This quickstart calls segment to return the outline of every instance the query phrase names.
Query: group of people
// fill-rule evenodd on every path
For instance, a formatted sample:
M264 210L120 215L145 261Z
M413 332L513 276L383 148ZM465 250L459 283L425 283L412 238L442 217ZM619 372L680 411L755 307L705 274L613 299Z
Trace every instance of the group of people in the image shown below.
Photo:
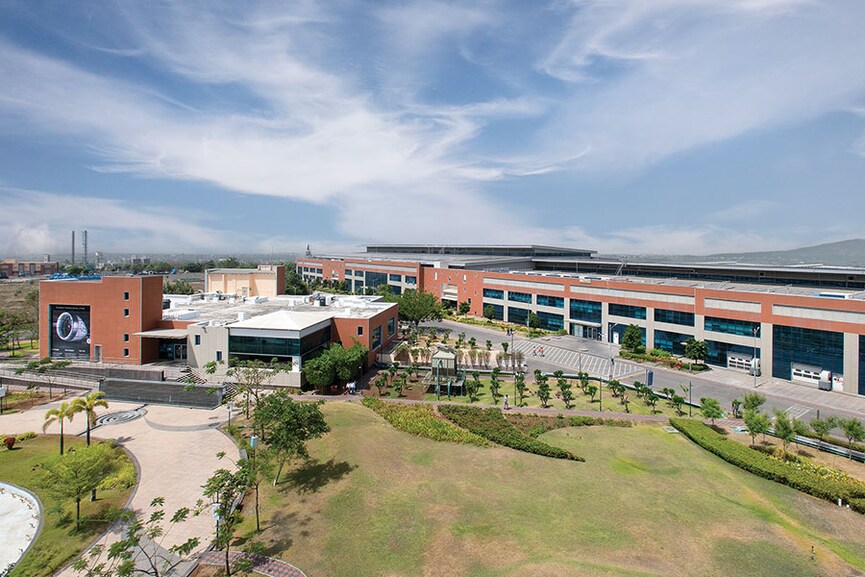
M544 357L544 347L542 346L540 347L534 347L532 350L532 356L537 356Z

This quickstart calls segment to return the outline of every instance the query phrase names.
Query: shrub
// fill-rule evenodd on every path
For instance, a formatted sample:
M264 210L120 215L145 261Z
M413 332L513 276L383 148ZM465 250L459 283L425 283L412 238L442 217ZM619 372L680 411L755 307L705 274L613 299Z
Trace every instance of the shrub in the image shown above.
M669 358L672 356L670 352L662 349L655 348L650 350L648 354L652 357L663 358Z
M506 420L518 430L533 437L537 437L542 434L551 430L568 427L593 426L601 425L623 427L632 427L634 422L627 420L585 416L572 416L566 417L561 414L554 416L516 413L505 415Z
M365 397L361 403L381 416L396 429L409 433L434 440L470 444L478 446L489 446L489 442L485 438L455 426L451 423L437 417L430 405L389 403L370 397Z
M578 461L585 461L582 457L575 455L563 449L549 445L530 436L517 429L507 421L501 411L495 408L483 409L476 407L472 407L452 405L443 405L439 409L442 414L458 425L489 440L501 445L525 452L556 458Z
M17 440L20 441L24 441L33 439L37 437L37 433L30 431L28 431L17 436Z
M671 424L694 442L728 462L759 476L782 483L816 497L834 502L840 499L851 504L851 508L865 513L865 483L838 471L801 460L791 462L779 459L727 438L701 422L681 419L670 419Z
M5 437L3 442L6 447L8 450L12 450L14 447L16 441L16 437L12 436L7 436L9 437Z

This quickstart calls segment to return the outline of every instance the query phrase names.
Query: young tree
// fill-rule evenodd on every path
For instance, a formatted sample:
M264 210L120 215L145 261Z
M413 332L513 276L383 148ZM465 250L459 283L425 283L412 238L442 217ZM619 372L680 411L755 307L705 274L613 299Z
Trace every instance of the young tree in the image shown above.
M233 506L247 484L246 476L240 471L233 472L225 469L219 469L207 481L204 486L203 495L211 499L213 503L213 513L216 518L215 537L213 543L215 549L224 549L224 567L226 576L231 576L230 555L230 546L238 526L242 520L241 513Z
M855 418L847 418L839 421L839 424L849 444L851 444L865 440L865 428L859 420ZM850 449L849 454L850 459L852 460L852 449Z
M492 341L488 339L487 338L485 345L488 352L492 351L493 345Z
M668 387L664 387L661 391L667 398L668 405L672 408L672 398L675 394L675 389Z
M469 402L474 402L478 400L477 396L481 385L479 377L479 373L475 371L471 379L466 379L465 384L466 392L469 398Z
M280 390L264 397L256 411L254 419L259 419L256 423L262 432L262 438L273 452L278 467L273 484L277 486L284 465L294 457L307 458L308 454L305 442L311 439L321 437L330 430L320 409L321 402L294 402L286 392Z
M715 423L715 419L720 419L723 415L723 411L718 400L713 398L701 398L700 403L700 409L704 419L710 419L713 427Z
M743 399L744 397L743 407L745 411L750 410L759 410L766 401L766 397L758 393L745 393Z
M674 393L673 398L672 396L671 402L673 406L676 410L678 415L681 416L684 414L682 408L685 402L685 398L679 395Z
M830 417L823 419L814 419L810 421L810 427L819 441L818 448L824 442L826 437L830 434L831 430L837 427L838 423L836 417Z
M768 416L755 409L746 409L743 414L743 418L748 431L752 438L752 445L755 444L756 435L761 434L765 435L768 431L770 426L770 422Z
M585 389L587 394L590 396L592 404L594 402L594 398L595 396L598 392L598 386L597 386L593 384L588 384Z
M539 383L536 376L536 380L538 388L538 397L542 404L542 406L546 408L550 399L551 394L551 390L546 378L545 376Z
M515 383L515 388L518 396L517 400L518 406L522 406L525 393L526 389L525 376L523 373L519 372L514 375Z
M27 373L31 373L44 378L47 382L49 389L49 398L53 398L53 386L57 379L58 375L57 371L61 370L71 365L71 360L62 360L56 361L49 357L44 358L27 363L27 365L16 370L16 374L21 375ZM31 384L31 387L36 385Z
M485 305L483 308L483 316L491 323L495 316L495 308L491 305Z
M638 348L643 346L643 340L641 331L639 326L635 324L630 324L625 329L622 339L622 347L630 351L636 351Z
M684 349L685 356L694 360L695 364L700 364L708 357L708 346L706 342L697 340L692 337L686 341Z
M471 306L467 301L462 301L464 302L460 302L458 307L458 311L460 315L466 315L469 313Z
M501 382L499 378L499 374L497 368L492 371L490 382L490 390L493 398L494 404L497 404L498 400L500 396L500 390Z
M64 420L72 421L76 413L80 411L80 406L64 401L59 406L50 409L46 412L43 425L43 433L53 423L58 422L60 426L60 455L64 455Z
M650 406L652 415L656 412L656 408L657 402L660 397L653 392L649 391L644 397L647 405Z
M502 342L501 345L504 353L507 354L509 346L509 343L507 342Z
M237 382L237 389L245 398L245 408L246 418L250 418L251 405L251 399L257 404L265 387L269 385L280 372L291 372L291 361L280 363L274 357L269 364L257 359L249 360L234 361L226 373L227 377L234 378Z
M541 321L539 316L535 312L530 312L528 319L528 324L531 329L539 329L541 326Z
M158 497L150 502L151 513L146 516L142 513L125 510L118 519L124 526L123 537L106 548L103 544L97 544L73 563L72 568L84 577L127 577L138 573L155 577L163 577L171 574L177 566L188 561L199 546L201 540L197 537L191 537L184 542L166 547L165 539L177 525L184 522L192 515L198 514L187 507L179 508L171 517L167 517L164 508L164 498ZM139 559L143 566L136 570Z
M584 394L587 394L587 388L589 384L589 378L588 373L584 372L579 372L579 379L580 387Z
M380 374L373 383L376 388L377 388L379 396L382 396L384 387L385 389L388 384L388 380L386 374Z
M774 430L775 435L782 441L782 449L785 455L786 454L789 443L795 439L796 434L794 428L786 411L776 409L774 412L775 417Z
M801 420L796 418L791 418L791 425L792 425L795 437L794 436L794 441L797 445L797 452L801 453L801 446L796 438L797 437L806 437L809 435L810 431L808 424Z
M100 443L94 445L77 448L53 459L46 467L45 473L41 480L42 485L45 490L60 500L74 500L76 505L75 529L80 529L80 502L89 493L97 489L98 485L116 468L116 460L112 454L113 450L109 443Z
M571 383L567 379L563 378L559 378L557 381L557 386L560 392L561 397L565 405L565 409L570 409L574 397Z

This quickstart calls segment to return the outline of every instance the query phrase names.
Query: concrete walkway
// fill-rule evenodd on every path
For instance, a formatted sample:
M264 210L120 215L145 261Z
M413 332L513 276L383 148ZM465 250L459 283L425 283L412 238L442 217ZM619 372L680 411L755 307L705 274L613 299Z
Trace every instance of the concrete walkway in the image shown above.
M139 469L139 483L129 505L135 510L148 512L151 501L157 497L165 498L165 510L169 518L180 507L193 507L202 496L202 486L216 469L232 467L230 462L217 460L216 453L223 451L233 460L237 460L239 453L233 441L215 428L228 420L225 407L209 410L150 405L146 407L146 418L99 427L92 432L92 437L100 439L114 439L133 455ZM199 537L203 550L212 540L215 524L210 514L202 514L177 525L161 542L165 549L193 537ZM41 434L45 411L60 404L56 402L23 412L0 416L0 432L14 434L33 431ZM80 413L70 422L65 422L64 431L69 435L82 434L87 423ZM111 402L108 410L101 409L99 415L138 408L137 404ZM108 533L99 542L110 543L118 539L119 533ZM48 429L47 434L59 432L59 427L54 425ZM76 575L70 568L60 575ZM184 427L179 430L172 425L183 422Z
M306 577L306 575L299 569L283 561L276 559L260 555L237 552L229 552L229 563L233 567L239 559L246 557L252 560L252 571L270 577ZM224 552L214 551L209 551L200 558L202 564L224 567Z

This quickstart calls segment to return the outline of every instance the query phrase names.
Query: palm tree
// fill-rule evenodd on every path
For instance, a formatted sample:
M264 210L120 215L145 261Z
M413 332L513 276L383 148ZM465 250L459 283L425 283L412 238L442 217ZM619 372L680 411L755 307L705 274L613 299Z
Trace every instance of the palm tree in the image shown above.
M86 444L90 446L90 433L92 428L95 427L97 418L95 409L101 407L108 408L108 403L104 398L106 394L102 391L94 391L83 396L72 400L72 404L78 408L75 412L84 412L87 419L86 440Z
M73 402L72 403L63 401L60 406L50 409L46 412L45 419L43 426L43 432L45 432L49 426L55 422L59 422L60 428L60 454L63 455L64 449L64 420L72 421L75 414L81 410L79 405Z

